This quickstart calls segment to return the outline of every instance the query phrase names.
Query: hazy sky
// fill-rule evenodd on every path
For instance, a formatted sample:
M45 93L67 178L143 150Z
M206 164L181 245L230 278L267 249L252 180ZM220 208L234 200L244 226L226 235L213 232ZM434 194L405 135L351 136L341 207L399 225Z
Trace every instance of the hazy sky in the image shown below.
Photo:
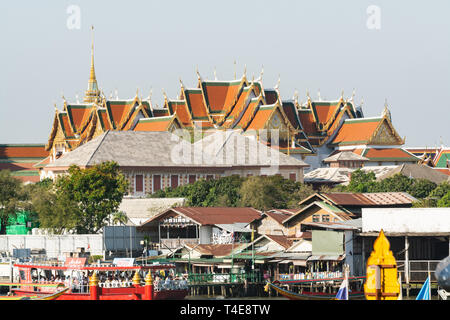
M50 133L54 112L54 103L62 110L62 94L70 102L75 102L77 93L81 101L87 86L90 62L91 24L95 29L95 67L99 86L108 97L116 88L121 99L134 98L137 88L144 99L153 87L153 104L163 105L163 87L170 98L176 98L180 87L179 78L188 88L196 85L196 65L204 79L214 79L214 67L219 79L230 80L234 78L236 60L238 78L247 64L247 78L258 77L264 65L263 86L274 87L280 75L280 92L284 99L291 98L297 88L300 100L305 101L307 89L315 99L320 88L322 98L334 100L339 98L342 90L347 98L356 89L356 102L364 101L363 110L366 117L381 115L387 98L395 128L406 141L406 146L436 146L441 142L450 146L450 0L418 1L382 0L276 1L195 0L187 1L50 1L41 1L0 1L1 50L0 55L0 143L46 143ZM79 21L75 12L67 9L74 5L79 9Z

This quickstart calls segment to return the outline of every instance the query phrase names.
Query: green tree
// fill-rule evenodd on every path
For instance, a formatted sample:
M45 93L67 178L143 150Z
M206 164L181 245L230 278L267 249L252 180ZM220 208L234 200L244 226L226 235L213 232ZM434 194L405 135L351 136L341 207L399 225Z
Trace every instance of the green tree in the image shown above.
M440 207L450 207L450 191L449 191L437 202L437 206Z
M407 192L413 196L414 197L420 199L426 198L437 186L436 184L428 180L424 179L417 179L413 181L414 182L410 186Z
M376 178L375 173L371 171L367 172L363 171L359 169L354 171L351 175L351 179L348 186L347 186L346 190L350 192L356 192L360 193L367 192L376 192L378 188L378 183L376 182Z
M259 176L249 177L242 185L240 190L241 198L241 205L255 208L261 210L267 210L276 208L281 209L288 208L288 205L293 205L295 195L299 195L300 184L291 180L275 175L277 176L269 176L265 177Z
M21 181L17 179L12 176L10 170L2 170L0 173L0 220L1 226L0 233L4 234L7 223L10 216L14 215L19 206L19 202L21 197Z
M410 178L398 173L399 174L392 175L394 176L382 180L379 184L379 189L378 187L379 192L409 192L410 189L414 183L414 179Z
M82 214L77 202L70 198L69 195L62 193L56 193L50 189L38 189L33 193L32 197L33 211L37 213L40 226L42 228L51 230L55 234L60 234L70 230L75 230L79 222L79 218Z
M434 198L437 200L441 199L441 198L449 192L450 192L450 183L446 181L441 183L434 189L434 190L430 192L429 196L430 198Z
M114 224L123 224L125 225L128 221L129 220L125 212L121 211L117 211L119 212L116 212L111 215L113 225Z
M213 179L209 180L201 179L192 184L183 185L176 188L167 188L164 190L160 190L148 196L153 198L168 197L182 197L187 199L187 205L192 206L200 206L204 207L217 206L223 206L234 207L238 205L240 198L239 190L244 179L237 175L233 175L231 176L223 177L219 179Z
M116 212L127 190L128 182L120 171L117 163L113 162L105 162L89 168L81 169L77 166L71 166L68 171L69 174L58 178L55 184L57 199L63 199L69 204L76 203L79 210L74 209L78 216L75 229L77 233L97 233L102 227L106 225L108 218L112 212Z

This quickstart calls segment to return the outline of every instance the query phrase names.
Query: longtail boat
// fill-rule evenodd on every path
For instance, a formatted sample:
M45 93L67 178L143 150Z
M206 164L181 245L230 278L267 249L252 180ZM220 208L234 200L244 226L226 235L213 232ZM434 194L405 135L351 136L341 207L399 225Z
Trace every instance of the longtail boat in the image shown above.
M271 288L281 295L291 300L331 300L335 298L338 289L344 278L324 278L322 279L313 279L291 280L275 280L277 281L267 283L265 289L267 291ZM358 299L363 299L364 297L363 284L366 276L361 276L359 277L349 277L349 299L353 300ZM296 288L297 291L286 289L286 287ZM311 288L315 288L312 291Z
M19 296L0 296L0 300L55 300L67 291L69 290L69 288L65 288L61 290L51 294L37 295L25 296L27 295ZM5 284L8 285L12 285L10 284Z

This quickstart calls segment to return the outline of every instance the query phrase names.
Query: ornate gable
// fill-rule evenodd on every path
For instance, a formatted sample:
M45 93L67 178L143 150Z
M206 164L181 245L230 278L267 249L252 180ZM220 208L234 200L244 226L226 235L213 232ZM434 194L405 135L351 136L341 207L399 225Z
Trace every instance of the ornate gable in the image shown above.
M406 142L401 138L393 127L390 121L385 117L383 117L378 127L368 142L369 145L402 145Z

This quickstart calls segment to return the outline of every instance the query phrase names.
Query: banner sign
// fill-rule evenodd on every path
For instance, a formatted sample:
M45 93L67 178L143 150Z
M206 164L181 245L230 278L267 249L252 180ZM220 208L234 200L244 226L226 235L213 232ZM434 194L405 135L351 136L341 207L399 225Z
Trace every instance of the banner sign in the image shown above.
M86 263L86 258L66 258L65 265L66 267L73 268L78 268L83 267Z
M135 265L134 264L134 258L114 258L113 260L113 264L115 264L117 266L126 267Z

